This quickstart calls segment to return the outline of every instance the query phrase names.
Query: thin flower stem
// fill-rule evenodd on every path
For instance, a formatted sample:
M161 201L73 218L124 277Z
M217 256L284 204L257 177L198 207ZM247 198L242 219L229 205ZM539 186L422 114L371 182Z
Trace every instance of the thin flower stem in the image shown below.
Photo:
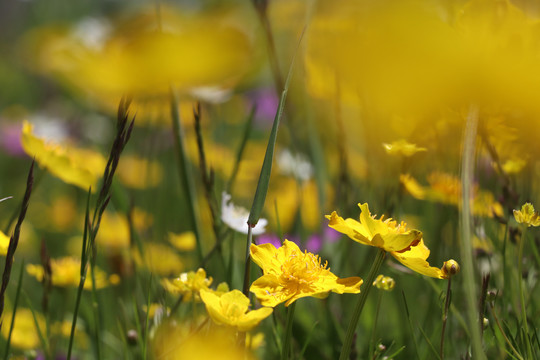
M461 256L463 265L464 289L467 311L468 324L470 329L473 358L482 360L486 358L482 345L480 326L477 315L477 293L475 279L471 230L472 226L472 215L470 203L472 189L474 162L476 151L476 142L478 122L478 108L471 105L466 121L465 129L463 137L463 148L461 174L462 190L462 206L460 227L461 233Z
M348 360L351 349L355 331L362 311L375 278L384 260L386 252L380 248L374 260L367 278L364 283L365 287L360 294L358 302L350 321L340 355L340 360Z
M518 281L519 291L521 310L522 324L525 334L525 341L527 349L527 355L528 359L533 359L532 349L528 329L528 324L525 303L525 298L523 288L523 268L522 270L523 262L523 256L524 244L526 239L527 229L528 228L524 227L520 241L519 247L518 260Z
M444 339L446 326L447 322L449 306L450 305L451 293L451 278L449 278L448 281L446 296L444 309L443 316L442 328L441 333L440 350L440 354L439 354L441 359L444 359Z
M287 315L287 319L286 330L283 345L281 357L281 360L285 360L289 359L289 357L291 350L290 348L291 346L292 328L296 302L293 302L288 308Z
M252 229L250 225L248 225L248 230L246 247L245 264L244 278L243 289L243 294L247 297L249 297L249 293L250 273L251 258L250 255L250 247L252 243Z

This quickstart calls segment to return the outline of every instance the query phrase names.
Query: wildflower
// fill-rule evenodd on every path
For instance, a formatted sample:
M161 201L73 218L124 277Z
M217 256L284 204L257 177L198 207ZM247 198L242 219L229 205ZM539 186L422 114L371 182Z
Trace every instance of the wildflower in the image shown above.
M443 265L442 269L443 273L445 273L447 277L450 277L459 273L460 269L460 267L456 260L451 259L449 260L444 262Z
M522 206L521 210L512 210L516 221L519 223L525 224L528 227L533 226L535 227L540 226L540 215L535 210L532 204L527 202Z
M377 247L388 252L404 265L421 274L436 278L446 278L447 276L442 270L431 266L426 260L429 256L430 250L425 246L422 238L423 234L417 230L409 230L404 222L398 223L390 218L385 220L383 215L379 220L370 214L368 204L358 204L361 210L360 217L360 222L349 218L345 220L339 216L335 211L330 215L325 216L330 220L329 225L332 228L348 236L353 240L362 244Z
M232 196L223 191L222 195L221 216L222 221L234 230L242 233L247 234L248 228L247 222L249 217L249 212L244 208L235 205L230 201ZM252 235L258 235L265 233L265 228L268 222L265 218L260 218L256 226L252 228Z
M183 296L183 301L189 301L193 299L195 301L200 301L200 297L199 294L202 289L208 289L213 280L212 277L206 278L206 273L204 269L200 268L195 272L191 271L182 273L179 277L172 280L166 279L162 279L162 284L165 290L173 294L179 294Z
M395 281L393 278L385 276L381 274L377 276L377 277L373 283L374 287L375 286L379 289L389 291L393 290L395 286Z
M164 276L167 276L171 274L179 273L184 267L184 263L180 256L174 252L171 248L165 245L157 243L146 243L144 249L142 257L137 249L134 248L132 252L133 258L135 262L138 266L143 266L153 273Z
M72 257L59 258L51 259L52 283L53 286L64 287L75 287L79 286L80 278L80 270L81 266L80 259ZM106 273L96 266L94 270L97 289L103 288L109 285ZM40 265L28 264L26 268L28 273L39 281L42 281L44 274L44 268ZM92 290L92 280L90 276L87 276L84 286L85 290Z
M237 331L248 331L257 326L260 322L271 314L274 309L266 307L249 311L250 300L240 290L234 290L220 295L208 290L202 289L200 292L201 299L205 304L207 311L213 321L220 325L226 325L237 329Z
M31 157L35 157L36 161L41 167L45 168L52 174L65 182L79 187L88 190L89 187L96 188L98 178L102 175L106 163L104 158L98 153L88 150L64 147L54 143L45 141L45 140L34 135L32 125L25 121L23 125L21 140L25 152Z
M7 253L10 241L10 238L1 231L0 232L0 255L5 256Z
M401 155L405 157L410 157L418 152L427 151L427 149L422 147L417 147L416 144L410 143L403 139L392 142L391 144L383 143L383 146L387 154L392 155Z
M31 310L26 308L18 308L15 317L15 323L11 338L11 345L17 348L28 350L37 348L40 344L40 340L34 317ZM3 325L1 329L2 336L7 339L10 328L9 324L13 313L4 313L3 318ZM42 334L44 334L45 328L45 320L41 314L35 312L37 323Z
M158 162L148 160L131 155L123 155L118 165L118 179L126 186L133 189L143 189L157 186L161 181L163 177L163 170L161 166Z
M363 280L358 277L352 277L340 279L327 268L328 263L321 264L320 256L305 251L303 254L295 243L285 240L282 246L277 249L271 244L251 245L251 258L263 269L263 276L256 280L251 286L250 291L255 294L263 306L269 306L273 307L285 301L285 306L288 306L299 298L310 296L321 298L326 297L330 291L341 294L346 293L359 293Z
M276 158L277 164L282 173L286 175L291 175L295 178L302 182L307 181L312 178L313 174L313 167L306 157L300 153L292 154L289 150L285 149L280 152Z
M196 239L194 233L190 231L179 234L177 234L170 232L168 234L168 241L177 249L181 251L189 251L195 249L196 243Z

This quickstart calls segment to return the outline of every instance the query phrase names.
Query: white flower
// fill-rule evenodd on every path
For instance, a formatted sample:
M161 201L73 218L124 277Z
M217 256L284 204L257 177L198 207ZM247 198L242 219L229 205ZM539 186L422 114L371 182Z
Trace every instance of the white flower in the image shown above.
M305 156L301 154L292 154L289 150L285 149L280 152L277 158L277 164L282 173L286 175L290 175L296 178L301 181L308 181L313 175L313 168L311 164Z
M247 222L249 217L249 212L244 208L235 205L230 201L232 196L223 191L222 195L221 218L224 223L234 230L242 233L247 234L248 230ZM258 235L265 233L265 228L268 222L266 219L260 218L256 226L252 228L252 235Z

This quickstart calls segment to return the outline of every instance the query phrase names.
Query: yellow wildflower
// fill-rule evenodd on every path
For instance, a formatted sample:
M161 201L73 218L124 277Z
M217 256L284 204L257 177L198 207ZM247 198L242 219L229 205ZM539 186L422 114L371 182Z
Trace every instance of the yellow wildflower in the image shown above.
M171 244L177 249L181 251L190 251L195 249L196 243L196 239L194 233L190 231L184 232L180 234L176 234L171 232L168 233L168 239Z
M393 290L395 286L395 281L393 278L385 276L381 274L377 276L377 277L373 283L373 285L382 290L389 291Z
M0 232L0 255L6 256L10 241L10 238L1 231Z
M406 157L410 157L418 152L427 151L426 148L416 146L416 144L410 143L403 139L401 139L390 143L383 143L383 146L387 154L392 155L400 155Z
M143 266L153 273L164 276L166 276L180 272L184 268L184 263L178 254L177 254L169 247L165 245L157 243L146 243L144 249L143 259L137 249L133 249L132 253L135 263L139 266Z
M158 162L152 161L131 155L124 155L121 159L118 165L118 179L126 186L133 189L143 189L157 186L161 181L163 177L163 170L161 166Z
M335 211L330 215L325 216L329 219L329 226L334 229L346 235L356 242L367 245L377 247L388 252L404 265L421 274L436 278L442 279L448 277L441 269L430 266L426 259L429 257L430 251L424 244L422 231L414 230L409 230L404 222L398 223L390 218L383 220L383 215L379 220L370 214L368 204L358 204L361 210L360 217L360 222L350 218L345 220L339 216Z
M36 348L40 345L40 341L34 318L30 309L24 308L18 308L16 312L14 326L11 339L11 345L17 348L27 350ZM9 332L12 313L5 313L3 316L3 325L1 329L2 336L7 339ZM35 313L38 326L43 334L45 334L45 321L42 315L38 313Z
M89 187L96 188L97 181L103 172L106 164L105 159L98 153L88 150L63 147L35 136L32 132L33 126L26 121L23 124L23 128L21 136L21 143L26 153L31 157L35 157L36 161L41 167L45 168L52 174L65 182L80 187L87 191Z
M128 220L123 214L108 211L104 212L101 220L99 232L96 239L99 248L104 248L109 253L117 253L124 249L129 248L130 242L130 233Z
M238 331L248 331L252 329L272 313L273 309L266 307L249 311L250 301L240 290L234 290L220 295L208 290L202 289L200 292L201 299L205 304L207 311L213 321L220 325L226 325L234 328Z
M81 266L80 259L72 257L64 257L62 258L51 259L52 285L60 287L75 287L79 286L80 276L80 268ZM109 285L106 273L97 266L94 270L97 289L103 288ZM28 264L26 268L28 273L39 281L42 281L44 274L44 268L40 265ZM92 280L90 275L90 269L88 269L88 274L84 286L85 290L92 290Z
M208 289L213 280L212 277L206 278L206 273L204 269L200 268L195 272L191 271L182 273L178 278L172 280L166 279L162 279L162 284L166 291L170 292L170 293L183 295L183 301L189 301L193 299L195 301L200 301L200 297L199 294L202 289Z
M274 307L285 301L285 306L288 306L299 298L310 296L321 298L326 297L330 291L341 294L346 293L359 293L363 280L358 277L352 277L340 279L327 268L328 263L322 264L319 256L308 252L301 252L296 243L285 240L282 246L277 249L270 243L259 245L251 245L251 256L254 262L262 268L264 274L251 285L250 291L255 294L263 306Z
M538 212L534 208L532 204L527 202L522 206L521 210L513 210L513 212L516 222L524 224L528 227L533 226L535 227L540 226L540 216Z
M517 158L514 158L507 160L502 164L502 168L505 173L508 174L516 174L520 172L526 166L527 162L526 160Z

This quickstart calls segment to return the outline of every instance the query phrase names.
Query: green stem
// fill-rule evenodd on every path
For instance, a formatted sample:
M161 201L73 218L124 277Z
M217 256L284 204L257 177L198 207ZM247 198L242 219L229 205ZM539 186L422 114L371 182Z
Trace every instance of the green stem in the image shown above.
M526 239L527 227L524 227L520 241L519 247L518 260L518 281L519 291L521 310L521 314L523 327L525 334L525 341L527 348L527 355L528 359L533 359L532 349L529 336L528 329L528 324L525 303L525 298L523 288L523 272L522 268L523 264L523 256L524 244Z
M250 247L252 243L252 228L249 224L248 226L248 230L246 247L245 266L244 277L243 290L243 294L247 297L249 297L249 293L250 273L251 258L250 255Z
M283 346L282 351L281 360L285 360L289 359L291 343L292 332L292 328L296 302L294 302L288 307L287 316L287 320L286 329Z
M478 324L475 275L474 271L472 239L471 233L472 223L472 213L470 203L472 192L474 162L476 150L476 142L478 122L478 108L471 105L466 121L463 139L463 149L461 175L462 189L461 233L461 242L460 246L464 281L464 290L467 309L467 315L472 341L473 358L482 360L486 358L483 350L480 329L481 324Z
M349 323L344 343L343 344L339 360L348 360L351 349L355 331L362 311L375 278L384 260L386 252L382 249L379 249L366 280L364 283L365 287L360 294L359 299L353 314Z
M444 359L444 338L447 321L450 302L451 296L451 278L448 279L448 280L446 296L444 310L443 315L443 319L441 335L440 348L440 354L439 354L441 359Z
M500 332L505 340L507 344L512 350L516 356L519 360L524 360L522 356L520 354L515 348L512 344L512 343L508 338L501 325L494 309L494 305L490 304L489 306L493 317Z

